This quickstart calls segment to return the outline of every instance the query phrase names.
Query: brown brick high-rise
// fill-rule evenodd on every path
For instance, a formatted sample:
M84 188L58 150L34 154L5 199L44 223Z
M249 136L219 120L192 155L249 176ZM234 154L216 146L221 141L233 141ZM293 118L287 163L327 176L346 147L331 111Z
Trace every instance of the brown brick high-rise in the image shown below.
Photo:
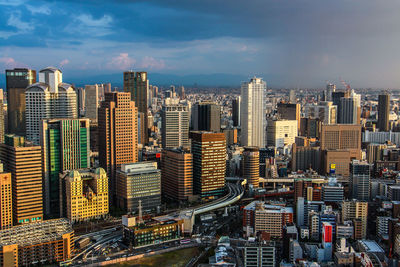
M12 195L13 219L14 225L42 221L43 219L43 198L42 175L42 151L40 146L30 146L30 143L25 143L24 138L13 135L5 135L5 144L1 144L1 160L4 164L5 171L10 172L12 177Z
M109 178L110 178L110 191L109 198L112 199L115 194L115 188L116 171L122 164L138 162L138 150L137 146L138 142L137 135L137 109L133 100L131 102L131 94L123 92L112 92L110 93L105 93L105 101L101 102L101 105L98 111L98 134L99 156L100 166L106 170Z
M0 164L1 168L0 173L0 230L11 228L13 224L12 221L12 190L11 177L11 173L8 173L2 172L3 166L1 162Z
M193 195L193 158L191 153L183 150L184 149L167 149L163 151L162 160L162 192L166 197L181 201L186 201L189 197Z
M248 185L252 184L253 188L258 188L259 186L259 151L258 147L244 147L243 158L243 177L248 180L247 181Z

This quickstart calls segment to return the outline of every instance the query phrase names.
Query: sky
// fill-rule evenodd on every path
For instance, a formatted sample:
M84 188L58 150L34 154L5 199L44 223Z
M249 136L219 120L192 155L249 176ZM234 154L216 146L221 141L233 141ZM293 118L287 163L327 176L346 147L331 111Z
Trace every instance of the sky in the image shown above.
M375 1L371 0L246 0L148 0L144 1L126 0L84 0L58 1L0 0L0 76L6 68L29 67L38 70L47 66L59 67L63 71L64 79L80 80L84 83L88 77L99 77L112 74L119 74L126 70L149 71L150 83L152 74L175 75L202 75L200 79L207 79L207 75L226 74L244 79L257 75L263 77L271 87L324 87L327 81L338 83L342 78L356 88L400 88L400 0Z

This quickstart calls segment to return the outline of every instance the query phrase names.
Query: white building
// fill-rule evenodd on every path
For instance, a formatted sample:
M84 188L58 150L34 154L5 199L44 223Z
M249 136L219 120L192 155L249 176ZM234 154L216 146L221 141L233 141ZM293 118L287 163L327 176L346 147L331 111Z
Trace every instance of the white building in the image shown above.
M248 82L242 83L241 92L241 106L240 110L241 132L241 146L252 146L265 147L265 127L266 123L265 114L265 100L266 82L259 78L254 77Z
M40 142L40 123L42 119L61 118L78 118L77 95L75 89L69 84L62 82L62 72L58 69L53 67L49 67L39 71L39 82L31 85L25 90L26 104L26 126L27 138L37 144Z
M298 129L297 120L276 120L270 119L267 123L267 146L273 146L278 148L282 148L286 146L290 146L295 143L295 137L297 137Z
M336 124L337 120L336 118L337 110L337 106L332 104L334 103L333 102L327 101L325 102L321 102L317 105L306 105L305 108L305 117L308 118L318 118L325 124Z
M162 144L163 148L189 147L189 111L188 106L180 104L167 104L163 105L161 113L162 121Z

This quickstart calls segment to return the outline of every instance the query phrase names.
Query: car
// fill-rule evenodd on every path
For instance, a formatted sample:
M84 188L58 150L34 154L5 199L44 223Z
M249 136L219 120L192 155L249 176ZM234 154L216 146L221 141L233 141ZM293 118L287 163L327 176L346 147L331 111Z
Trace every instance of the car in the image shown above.
M153 250L149 249L145 251L146 253L153 252L151 251Z
M122 257L127 257L127 255L123 255Z
M112 258L108 257L107 256L106 261L111 260L111 259Z

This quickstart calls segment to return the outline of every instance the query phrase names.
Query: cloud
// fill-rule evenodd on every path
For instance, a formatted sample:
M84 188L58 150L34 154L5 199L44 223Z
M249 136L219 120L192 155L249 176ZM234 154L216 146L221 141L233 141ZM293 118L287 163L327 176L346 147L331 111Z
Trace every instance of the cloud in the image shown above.
M111 16L107 15L105 15L99 19L95 19L89 14L82 14L77 17L77 19L82 23L86 25L84 26L93 27L109 27L111 22L113 21Z
M0 5L9 6L18 6L23 4L27 1L23 0L0 0Z
M51 13L51 11L49 7L45 5L41 6L24 5L33 15L39 14L50 15Z
M19 11L15 12L13 12L10 16L7 21L7 25L14 27L18 29L19 33L24 33L30 31L31 31L35 28L34 27L31 23L25 22L21 20L21 12Z
M108 15L103 15L100 19L96 19L90 14L82 14L73 18L72 22L67 25L64 30L68 33L75 35L81 35L85 38L92 37L102 37L110 34L113 32L111 26L113 21L112 17Z
M149 56L145 56L142 60L139 67L151 70L158 70L165 69L166 65L164 61L165 60L157 60L154 58Z
M71 62L67 59L62 60L59 64L60 68L70 63Z
M17 62L14 58L6 56L2 57L0 57L0 64L3 65L3 68L9 68L24 67L28 67L23 63Z
M113 69L124 70L133 69L134 66L133 66L136 62L136 60L130 57L128 53L121 53L117 56L113 57L109 63L108 62L107 66L109 69Z

